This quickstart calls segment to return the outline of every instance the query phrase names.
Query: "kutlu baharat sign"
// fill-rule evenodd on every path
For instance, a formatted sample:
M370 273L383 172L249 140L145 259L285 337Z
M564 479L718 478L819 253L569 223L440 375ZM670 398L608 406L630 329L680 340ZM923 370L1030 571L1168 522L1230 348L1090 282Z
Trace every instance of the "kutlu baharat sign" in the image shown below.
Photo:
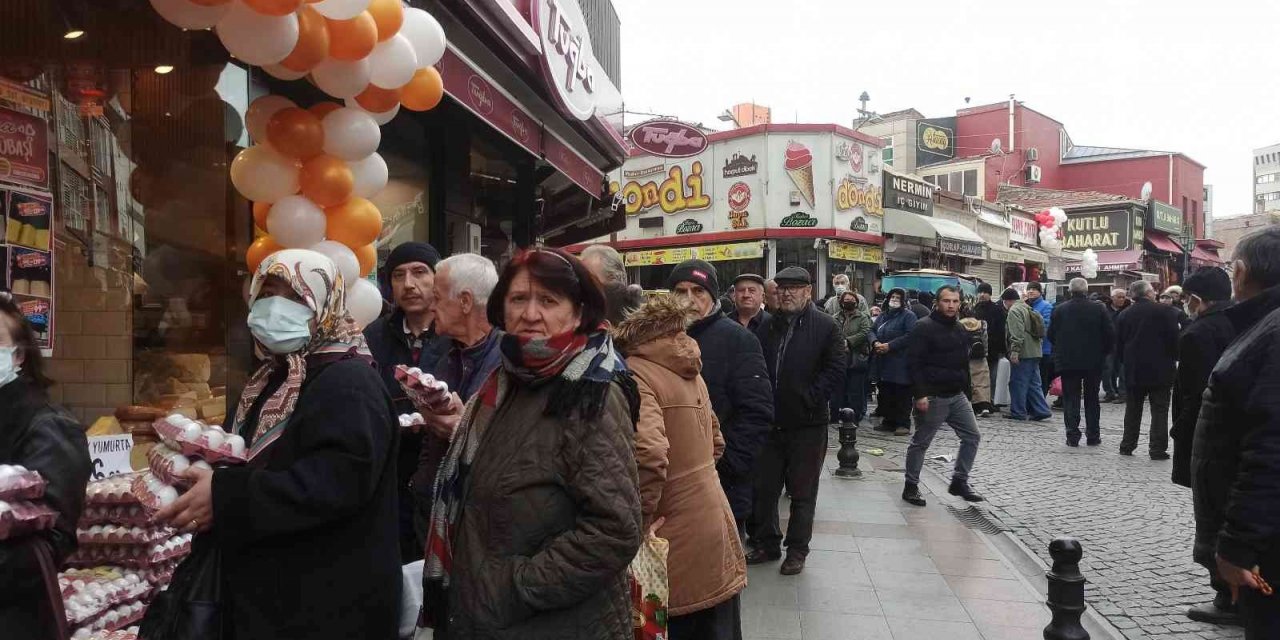
M1132 212L1127 209L1099 212L1067 212L1068 219L1063 227L1062 245L1064 249L1076 251L1091 249L1098 251L1109 251L1126 250L1132 247L1133 234Z

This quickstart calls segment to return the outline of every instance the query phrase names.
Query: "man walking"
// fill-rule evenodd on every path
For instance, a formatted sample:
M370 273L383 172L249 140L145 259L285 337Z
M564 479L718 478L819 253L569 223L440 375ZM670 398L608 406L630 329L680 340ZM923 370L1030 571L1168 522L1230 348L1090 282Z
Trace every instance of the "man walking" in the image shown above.
M1118 353L1114 351L1107 356L1103 377L1103 387L1106 394L1102 402L1110 402L1123 403L1125 398L1125 391L1123 381L1123 372ZM1119 313L1129 306L1126 289L1121 288L1115 288L1108 299L1106 308L1114 330L1117 324Z
M919 492L918 485L925 455L939 427L946 422L961 441L948 492L971 502L981 502L984 498L969 487L968 476L976 458L980 437L975 416L966 394L969 384L968 367L969 337L958 322L961 297L958 289L947 284L939 289L933 313L916 324L912 330L908 348L908 364L911 374L915 413L915 427L906 457L903 500L917 506L925 506L926 502Z
M677 265L665 284L675 295L686 297L702 316L686 330L697 343L701 352L702 366L701 375L706 384L725 444L724 451L716 465L722 487L731 507L741 538L745 539L745 524L751 512L753 477L757 459L773 418L773 392L758 338L737 322L722 313L714 293L719 291L718 273L712 264L693 258Z
M1046 336L1042 341L1042 356L1039 361L1041 385L1042 393L1047 393L1056 374L1052 355L1053 351L1052 342L1046 337L1051 324L1052 313L1054 305L1048 301L1044 299L1042 285L1038 282L1031 282L1027 284L1025 292L1026 302L1042 318Z
M1197 562L1211 567L1233 596L1238 593L1238 614L1249 640L1280 637L1280 604L1276 596L1263 593L1263 580L1272 585L1280 581L1280 510L1276 504L1280 491L1280 311L1280 227L1272 226L1246 236L1235 248L1233 284L1236 304L1225 312L1238 336L1225 351L1212 371L1194 437L1191 477L1196 523L1194 555Z
M1040 378L1040 360L1043 355L1042 342L1046 334L1043 318L1021 299L1016 290L1009 288L1002 293L1001 298L1007 311L1006 328L1008 347L1008 357L1011 365L1010 380L1010 398L1009 413L1004 417L1022 421L1028 420L1039 421L1047 419L1052 415L1043 393Z
M987 327L987 359L990 381L990 396L994 402L996 395L996 381L999 370L999 362L1005 355L1007 350L1006 339L1006 308L992 299L993 290L990 284L984 282L978 285L978 301L974 306L974 317L986 323Z
M736 308L731 318L753 334L757 334L762 325L767 326L772 316L769 312L764 309L764 293L765 281L760 275L747 273L737 277L734 282L734 300Z
M1072 447L1078 446L1081 435L1079 427L1082 394L1085 408L1086 444L1092 446L1100 445L1100 406L1099 397L1101 378L1106 356L1114 350L1115 333L1105 307L1086 298L1089 283L1083 278L1073 278L1069 284L1070 298L1053 309L1051 322L1048 329L1048 338L1055 345L1054 354L1056 371L1061 377L1065 410L1066 444Z
M1190 276L1184 283L1183 296L1191 322L1179 338L1179 363L1173 399L1173 424L1170 432L1173 442L1173 483L1192 488L1191 468L1192 448L1204 392L1211 372L1236 334L1236 329L1226 312L1231 308L1231 280L1223 269L1206 266ZM1196 558L1210 573L1210 584L1217 593L1213 601L1188 608L1187 616L1194 620L1218 624L1237 624L1238 619L1229 588L1216 574L1216 566L1211 558Z
M764 356L773 385L774 407L773 426L760 456L754 516L758 523L754 549L747 554L747 564L758 564L779 559L783 543L787 548L786 558L779 571L786 576L802 572L808 554L820 477L827 449L829 401L842 377L846 359L845 343L833 318L812 303L812 282L809 273L801 267L788 267L777 274L779 309L764 334ZM789 522L785 542L779 529L778 502L784 486L791 497Z
M1124 433L1120 448L1121 455L1131 456L1138 445L1144 403L1149 397L1152 414L1149 442L1149 453L1152 460L1168 460L1168 429L1170 397L1176 365L1178 333L1178 315L1174 308L1155 302L1156 294L1149 282L1140 280L1131 284L1129 292L1134 304L1120 314L1118 320L1118 352L1123 360L1126 386L1128 393L1124 423Z

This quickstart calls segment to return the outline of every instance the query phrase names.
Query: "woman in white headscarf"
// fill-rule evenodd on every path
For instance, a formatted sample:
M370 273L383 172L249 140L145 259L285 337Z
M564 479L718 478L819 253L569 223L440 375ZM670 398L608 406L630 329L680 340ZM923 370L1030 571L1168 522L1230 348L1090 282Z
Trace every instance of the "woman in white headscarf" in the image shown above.
M182 529L199 532L196 544L212 542L220 547L224 638L393 639L397 633L401 576L397 542L395 454L398 430L391 402L357 327L346 311L343 276L326 256L310 251L290 249L271 255L261 263L251 283L248 323L264 363L249 379L228 430L245 437L249 460L247 466L188 471L194 487L156 517Z

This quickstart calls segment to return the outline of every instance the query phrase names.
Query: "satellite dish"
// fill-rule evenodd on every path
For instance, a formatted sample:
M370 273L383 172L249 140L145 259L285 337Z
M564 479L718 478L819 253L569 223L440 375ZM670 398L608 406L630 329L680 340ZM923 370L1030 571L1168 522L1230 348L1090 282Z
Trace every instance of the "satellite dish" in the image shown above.
M896 252L899 247L897 239L892 238L886 238L884 242L883 249L884 253L892 253Z
M1143 184L1141 191L1141 200L1149 200L1152 196L1153 187L1151 182L1148 181Z
M991 143L990 152L993 154L998 154L1002 153L1002 142L1000 138L994 138Z

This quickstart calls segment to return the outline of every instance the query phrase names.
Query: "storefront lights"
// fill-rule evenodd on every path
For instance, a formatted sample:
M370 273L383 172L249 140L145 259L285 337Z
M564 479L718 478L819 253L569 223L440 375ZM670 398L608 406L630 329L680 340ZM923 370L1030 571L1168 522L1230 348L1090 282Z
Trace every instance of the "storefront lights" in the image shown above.
M171 65L159 65L154 68L155 73L163 75L172 72L175 68Z

